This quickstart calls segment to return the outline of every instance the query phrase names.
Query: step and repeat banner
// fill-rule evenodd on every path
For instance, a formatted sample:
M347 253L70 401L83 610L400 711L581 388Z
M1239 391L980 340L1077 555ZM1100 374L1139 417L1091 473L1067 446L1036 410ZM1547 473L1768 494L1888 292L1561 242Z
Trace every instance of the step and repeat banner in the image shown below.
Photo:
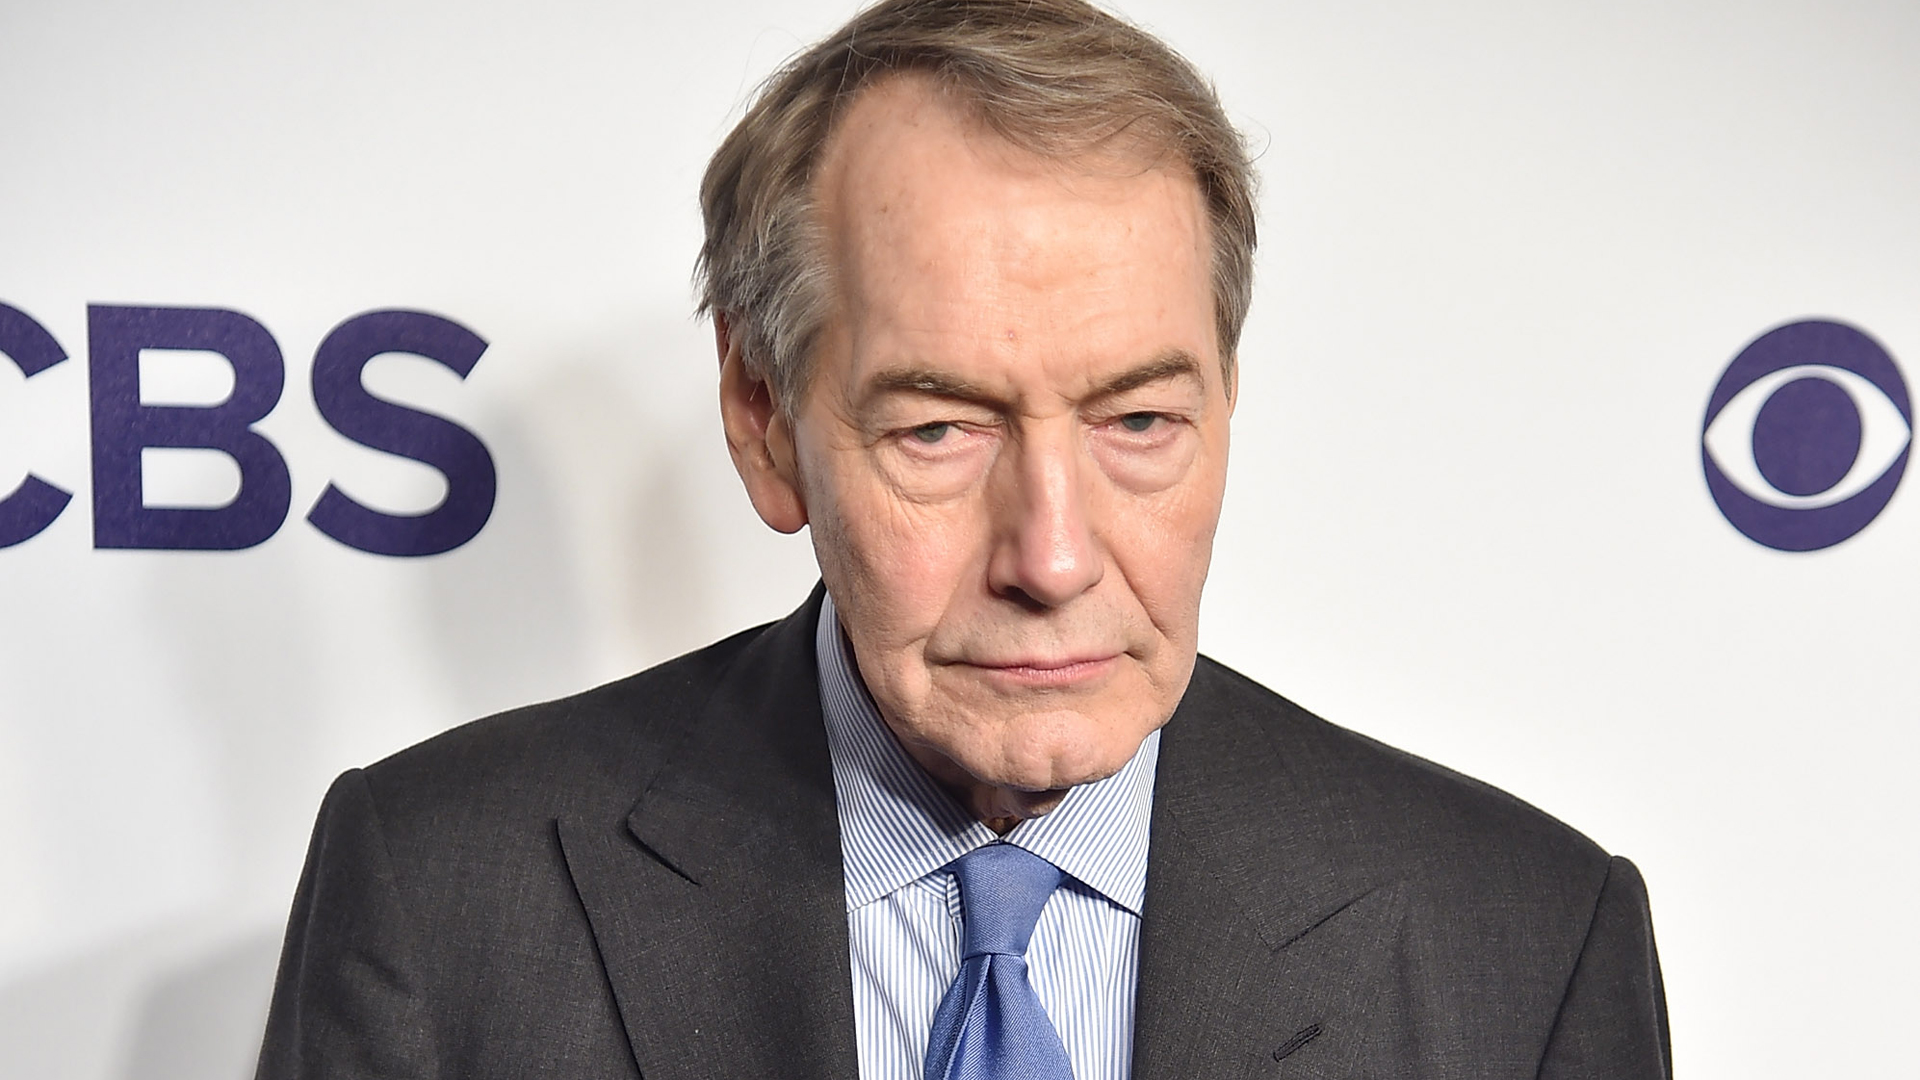
M792 609L815 580L808 541L764 529L733 478L716 419L712 331L690 316L698 174L759 79L854 10L833 2L141 4L84 1L0 8L0 748L0 1076L29 1078L238 1078L250 1072L287 907L320 795L335 775L474 717L611 679ZM1183 3L1131 0L1121 6L1208 70L1261 156L1263 241L1202 647L1327 717L1514 791L1640 864L1652 892L1680 1069L1698 1077L1902 1076L1920 946L1914 927L1920 504L1908 479L1920 343L1920 7L1870 3Z

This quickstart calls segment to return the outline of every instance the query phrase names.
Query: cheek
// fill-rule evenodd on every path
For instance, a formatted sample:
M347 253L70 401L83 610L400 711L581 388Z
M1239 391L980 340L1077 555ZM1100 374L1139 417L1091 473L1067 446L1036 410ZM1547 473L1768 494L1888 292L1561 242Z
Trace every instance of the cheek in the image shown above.
M900 498L877 474L844 469L833 474L837 479L826 491L810 492L810 498L822 496L820 510L811 509L817 558L849 615L896 646L927 635L950 605L956 591L963 588L975 560L981 515L950 503L928 505Z
M1111 552L1127 583L1155 625L1178 641L1195 638L1201 594L1210 563L1211 549L1221 506L1222 486L1213 475L1190 475L1187 482L1150 496L1120 496L1113 518Z

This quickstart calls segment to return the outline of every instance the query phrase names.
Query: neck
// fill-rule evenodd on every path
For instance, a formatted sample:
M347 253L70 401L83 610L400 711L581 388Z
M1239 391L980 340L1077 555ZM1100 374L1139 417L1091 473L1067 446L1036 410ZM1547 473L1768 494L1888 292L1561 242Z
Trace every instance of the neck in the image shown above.
M999 835L1004 836L1022 821L1042 816L1057 808L1069 789L1033 791L990 784L972 776L950 758L931 748L900 738L888 722L888 730L910 758L975 817Z

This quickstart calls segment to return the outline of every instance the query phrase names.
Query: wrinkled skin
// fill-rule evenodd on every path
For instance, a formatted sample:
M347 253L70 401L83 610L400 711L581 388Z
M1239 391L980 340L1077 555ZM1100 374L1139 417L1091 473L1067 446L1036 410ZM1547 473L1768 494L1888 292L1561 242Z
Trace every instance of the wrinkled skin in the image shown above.
M719 319L723 416L734 461L763 520L783 532L810 525L819 564L864 681L902 747L981 819L1000 830L1054 808L1068 787L1113 775L1175 710L1195 664L1200 600L1225 483L1232 402L1215 335L1205 205L1188 171L1112 155L1064 162L1038 158L989 133L919 78L898 76L866 90L843 118L823 157L815 188L836 295L802 399L786 412L773 406L767 386L744 369L724 316Z

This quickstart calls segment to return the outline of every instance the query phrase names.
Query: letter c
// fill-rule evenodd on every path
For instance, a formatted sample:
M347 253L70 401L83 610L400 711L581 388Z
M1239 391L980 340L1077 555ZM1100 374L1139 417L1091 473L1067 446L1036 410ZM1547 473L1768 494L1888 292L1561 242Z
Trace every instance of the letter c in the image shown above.
M0 501L0 548L17 545L45 530L63 511L71 498L70 493L30 473L12 492ZM6 356L29 378L67 359L67 354L47 330L25 313L0 302L0 353Z

